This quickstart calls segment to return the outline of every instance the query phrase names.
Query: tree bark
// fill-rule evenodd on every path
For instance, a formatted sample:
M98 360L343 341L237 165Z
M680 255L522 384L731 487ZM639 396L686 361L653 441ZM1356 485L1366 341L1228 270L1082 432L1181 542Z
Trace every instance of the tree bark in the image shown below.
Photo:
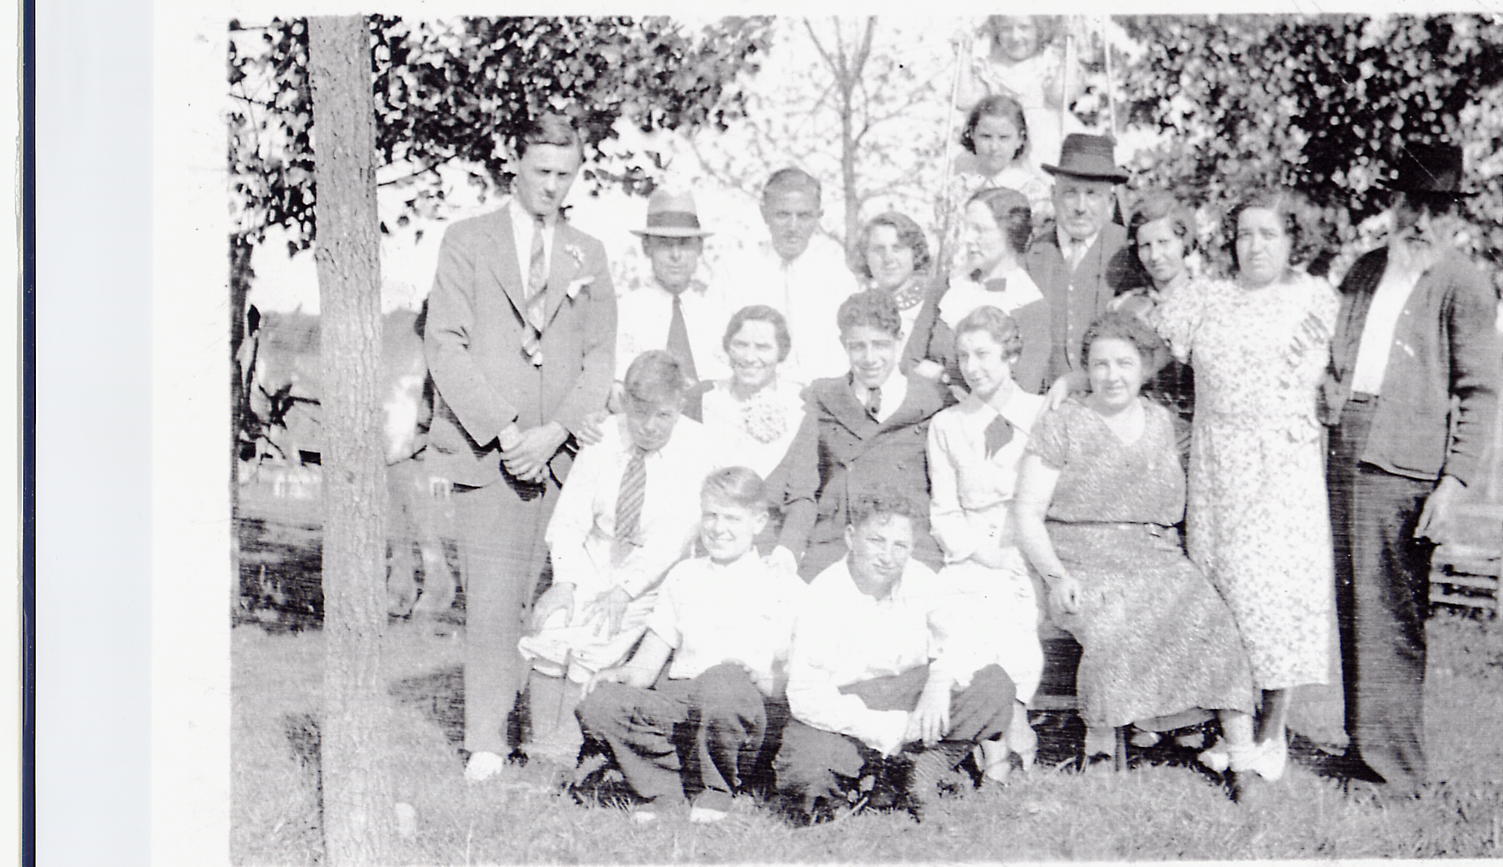
M310 69L316 149L316 261L320 297L323 424L326 438L322 457L325 514L322 575L324 593L325 707L321 733L325 862L333 865L382 863L388 851L394 806L384 744L390 726L380 638L385 624L386 475L378 393L381 333L378 219L376 197L370 37L364 16L310 17Z

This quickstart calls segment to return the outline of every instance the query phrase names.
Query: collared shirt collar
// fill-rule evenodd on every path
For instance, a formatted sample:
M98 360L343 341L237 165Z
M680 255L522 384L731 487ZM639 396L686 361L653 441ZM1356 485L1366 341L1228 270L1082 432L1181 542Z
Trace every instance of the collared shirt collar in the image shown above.
M1057 243L1061 252L1068 258L1068 253L1073 243L1080 243L1082 252L1089 250L1094 244L1099 236L1100 229L1082 241L1078 242L1061 226L1056 223L1055 230Z
M1000 410L989 402L982 399L973 394L967 394L963 402L970 407L972 411L980 413L987 417L989 423L991 417L999 416L1018 429L1025 429L1031 425L1032 421L1030 398L1020 387L1014 386L1010 391Z
M896 366L879 388L880 402L879 419L885 420L891 417L906 398L908 390L908 382L906 377ZM865 407L868 393L866 388L856 383L853 375L848 375L851 392L859 404Z

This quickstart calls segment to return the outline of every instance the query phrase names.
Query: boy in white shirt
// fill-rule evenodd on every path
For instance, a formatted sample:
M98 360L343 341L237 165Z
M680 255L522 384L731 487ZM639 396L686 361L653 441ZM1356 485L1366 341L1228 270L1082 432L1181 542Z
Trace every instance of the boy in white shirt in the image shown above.
M791 714L775 764L776 782L786 808L800 821L818 820L849 799L857 781L868 775L892 784L873 787L873 802L881 793L920 817L925 801L942 786L960 780L953 773L977 744L1003 735L1012 714L1016 687L996 663L981 665L980 655L946 633L945 624L954 622L946 607L956 596L946 593L932 570L910 557L918 508L899 491L878 489L853 501L846 533L848 555L821 572L809 586L796 622L788 666L788 697Z
M669 572L647 621L647 632L629 663L597 672L577 713L583 730L604 741L633 791L648 802L634 812L634 821L651 822L662 808L684 796L691 800L690 821L700 823L722 820L736 791L753 781L764 742L787 716L780 708L786 679L784 671L796 602L806 588L796 575L767 565L752 546L768 519L768 495L762 479L745 467L731 467L712 473L702 484L700 540L708 556L682 561Z

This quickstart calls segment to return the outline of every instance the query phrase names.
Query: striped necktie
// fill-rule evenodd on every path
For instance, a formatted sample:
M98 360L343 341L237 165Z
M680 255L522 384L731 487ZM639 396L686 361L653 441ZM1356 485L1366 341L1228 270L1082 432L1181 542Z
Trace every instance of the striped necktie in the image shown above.
M544 299L546 292L547 276L546 257L544 243L545 221L543 216L539 215L534 218L527 284L527 321L540 333L544 324Z
M645 459L647 452L634 445L621 479L616 506L614 537L612 548L612 562L618 565L632 550L640 545L638 538L646 484Z

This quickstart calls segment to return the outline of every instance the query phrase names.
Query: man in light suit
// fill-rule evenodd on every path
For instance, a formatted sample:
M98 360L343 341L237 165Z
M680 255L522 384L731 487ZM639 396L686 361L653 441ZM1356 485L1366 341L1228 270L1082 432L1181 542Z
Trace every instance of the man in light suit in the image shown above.
M1024 260L1025 269L1042 292L1050 312L1051 348L1043 384L1047 387L1063 374L1083 369L1079 351L1086 328L1106 311L1107 304L1118 292L1128 288L1132 273L1124 228L1111 221L1115 187L1129 177L1114 161L1114 143L1110 137L1076 133L1066 136L1058 165L1043 164L1042 168L1054 177L1052 196L1056 219L1034 236Z
M587 415L603 408L611 385L617 307L601 242L567 225L559 209L584 159L578 131L561 115L545 115L528 124L519 135L513 192L500 210L450 225L443 238L424 338L426 359L437 392L430 436L430 469L453 482L457 535L466 570L466 645L464 665L466 778L476 782L494 775L505 766L507 717L525 672L516 646L546 558L542 534L577 446L574 435Z
M1409 794L1426 779L1423 708L1430 555L1467 486L1483 475L1483 455L1494 434L1500 363L1497 296L1489 281L1455 249L1463 163L1460 147L1415 144L1401 152L1394 183L1393 230L1388 246L1362 256L1346 275L1324 391L1324 419L1332 428L1327 466L1336 561L1350 768L1355 780L1378 784L1389 794Z

